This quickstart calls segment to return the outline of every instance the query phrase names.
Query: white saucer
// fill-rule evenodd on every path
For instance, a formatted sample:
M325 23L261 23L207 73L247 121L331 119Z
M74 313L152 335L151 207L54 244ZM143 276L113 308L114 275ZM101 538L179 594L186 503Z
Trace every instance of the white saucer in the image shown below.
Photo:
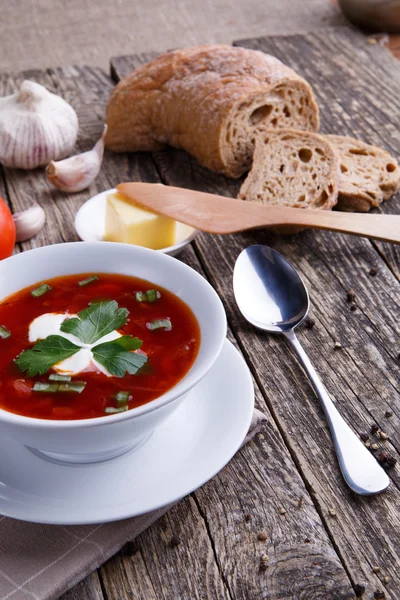
M222 469L237 451L249 429L254 405L254 391L250 373L244 360L230 342L226 341L221 354L212 370L189 394L182 404L143 446L120 457L101 463L86 465L74 465L58 464L44 460L6 436L0 437L0 514L21 520L52 524L89 524L119 520L145 513L180 499L202 485Z
M83 241L104 241L105 223L106 199L107 195L117 191L116 189L111 189L102 192L92 197L83 204L78 211L75 218L75 228L78 235ZM188 244L192 241L197 233L197 230L187 225L176 221L176 243L172 246L161 249L157 251L173 256L176 255Z

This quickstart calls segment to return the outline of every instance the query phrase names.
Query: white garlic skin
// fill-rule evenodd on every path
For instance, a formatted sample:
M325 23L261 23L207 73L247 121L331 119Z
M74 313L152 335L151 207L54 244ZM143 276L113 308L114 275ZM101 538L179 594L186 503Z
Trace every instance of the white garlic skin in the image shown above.
M75 145L78 132L78 118L74 109L62 98L50 92L44 87L34 82L26 80L22 84L19 92L6 97L0 98L0 163L11 168L31 169L48 164L52 160L58 160L70 154Z
M42 207L36 204L24 211L15 213L13 215L16 232L16 241L20 242L28 240L35 236L43 227L45 222L45 213Z
M78 192L83 190L90 186L99 173L101 167L104 151L105 139L107 131L107 125L105 125L102 136L91 150L71 157L58 162L53 161L47 166L46 173L49 181L57 188L67 192Z

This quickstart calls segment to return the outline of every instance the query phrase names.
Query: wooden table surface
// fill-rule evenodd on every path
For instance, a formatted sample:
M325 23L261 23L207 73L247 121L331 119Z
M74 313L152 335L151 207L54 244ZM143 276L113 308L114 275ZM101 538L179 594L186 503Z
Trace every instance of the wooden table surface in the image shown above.
M364 598L400 598L400 480L398 466L388 470L392 482L387 492L375 497L359 497L348 489L340 476L324 415L298 363L282 339L255 331L238 313L232 294L232 268L240 250L253 243L265 243L284 253L299 270L309 290L312 304L311 321L298 332L300 339L344 417L358 434L369 433L369 441L397 460L400 447L400 327L399 323L400 289L399 249L395 246L337 234L307 231L290 237L280 237L261 231L229 236L201 235L178 257L204 275L222 297L228 316L230 338L242 352L253 374L257 405L268 417L268 425L214 479L176 505L166 515L84 581L63 596L61 600L259 600L323 600L355 598L365 586ZM239 43L275 54L307 78L314 87L321 110L323 131L349 133L380 145L399 155L400 68L387 50L378 44L368 44L366 38L347 29L319 31L311 34L248 40ZM120 155L106 153L101 174L88 191L71 195L51 189L41 171L21 172L3 169L0 181L0 193L17 212L37 200L46 210L47 226L34 240L22 244L19 251L49 243L78 240L72 225L77 208L91 195L125 180L159 182L235 196L240 183L208 172L184 152L170 149L152 154ZM87 150L101 131L107 99L114 82L135 66L148 60L150 55L135 55L112 61L112 79L99 68L67 67L0 76L0 96L13 92L22 78L32 78L64 96L77 110L81 126L80 147ZM398 196L382 207L382 212L399 213L400 203ZM369 432L375 425L390 436L386 441ZM355 303L348 301L349 289L355 290Z

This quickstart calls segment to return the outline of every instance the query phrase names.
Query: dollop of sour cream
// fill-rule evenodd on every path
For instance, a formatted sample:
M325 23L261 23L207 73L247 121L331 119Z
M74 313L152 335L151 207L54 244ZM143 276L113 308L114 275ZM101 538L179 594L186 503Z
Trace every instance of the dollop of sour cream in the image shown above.
M32 321L29 327L29 341L32 343L45 338L51 335L58 335L70 341L81 348L78 352L69 358L58 363L52 367L57 373L68 375L75 375L85 371L95 371L100 372L110 377L112 376L105 368L94 359L91 349L99 344L112 341L122 336L117 330L116 330L104 336L93 344L85 344L76 336L61 331L61 324L68 318L76 317L78 315L66 313L47 313L38 317Z

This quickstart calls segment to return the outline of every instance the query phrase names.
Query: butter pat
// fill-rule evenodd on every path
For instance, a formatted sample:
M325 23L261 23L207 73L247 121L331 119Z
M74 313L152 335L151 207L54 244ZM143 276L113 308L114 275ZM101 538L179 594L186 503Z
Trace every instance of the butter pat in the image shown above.
M128 201L119 193L114 193L107 196L106 207L105 233L104 238L108 241L127 243L142 246L156 250L171 246L175 244L176 234L176 221L168 217L161 216L133 205Z

